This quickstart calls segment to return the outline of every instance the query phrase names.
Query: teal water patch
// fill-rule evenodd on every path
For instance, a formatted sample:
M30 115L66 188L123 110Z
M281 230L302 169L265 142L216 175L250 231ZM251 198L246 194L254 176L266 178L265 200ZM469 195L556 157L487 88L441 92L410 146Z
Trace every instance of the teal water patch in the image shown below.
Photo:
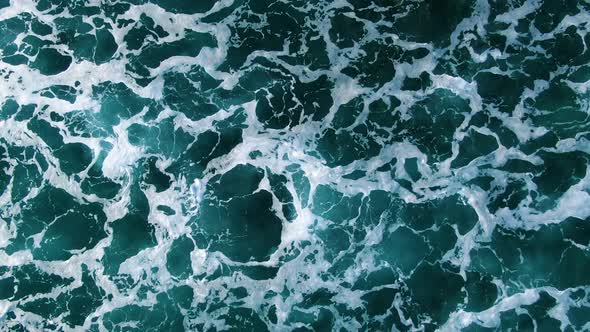
M0 331L586 331L590 329L590 176L589 94L590 73L590 4L586 1L507 0L307 1L226 0L220 1L120 0L116 1L0 0Z

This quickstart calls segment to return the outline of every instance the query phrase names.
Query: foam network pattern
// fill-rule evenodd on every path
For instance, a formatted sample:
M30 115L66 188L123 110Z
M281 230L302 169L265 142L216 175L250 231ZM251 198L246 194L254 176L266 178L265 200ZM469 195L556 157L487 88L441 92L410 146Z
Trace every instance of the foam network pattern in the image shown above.
M586 331L590 329L590 177L589 172L590 2L582 0L219 0L0 0L0 331L557 331Z

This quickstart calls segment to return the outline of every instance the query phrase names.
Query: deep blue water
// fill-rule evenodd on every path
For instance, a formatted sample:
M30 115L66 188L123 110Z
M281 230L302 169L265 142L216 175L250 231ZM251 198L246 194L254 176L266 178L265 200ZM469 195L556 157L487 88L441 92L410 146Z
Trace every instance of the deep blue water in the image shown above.
M0 0L0 331L590 331L590 91L590 3L586 0L294 0L290 1L242 0Z

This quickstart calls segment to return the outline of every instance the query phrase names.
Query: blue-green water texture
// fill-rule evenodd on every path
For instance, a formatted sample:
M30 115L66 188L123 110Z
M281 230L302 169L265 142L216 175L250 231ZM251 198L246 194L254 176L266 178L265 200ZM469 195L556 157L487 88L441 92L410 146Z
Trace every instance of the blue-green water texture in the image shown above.
M204 331L590 331L590 0L0 0L0 331Z

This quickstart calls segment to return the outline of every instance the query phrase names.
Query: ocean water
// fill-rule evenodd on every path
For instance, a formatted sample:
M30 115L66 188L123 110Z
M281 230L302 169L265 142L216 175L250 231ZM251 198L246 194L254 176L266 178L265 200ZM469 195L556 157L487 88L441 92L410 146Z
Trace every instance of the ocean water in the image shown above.
M0 331L590 331L590 33L590 1L578 0L0 0Z

